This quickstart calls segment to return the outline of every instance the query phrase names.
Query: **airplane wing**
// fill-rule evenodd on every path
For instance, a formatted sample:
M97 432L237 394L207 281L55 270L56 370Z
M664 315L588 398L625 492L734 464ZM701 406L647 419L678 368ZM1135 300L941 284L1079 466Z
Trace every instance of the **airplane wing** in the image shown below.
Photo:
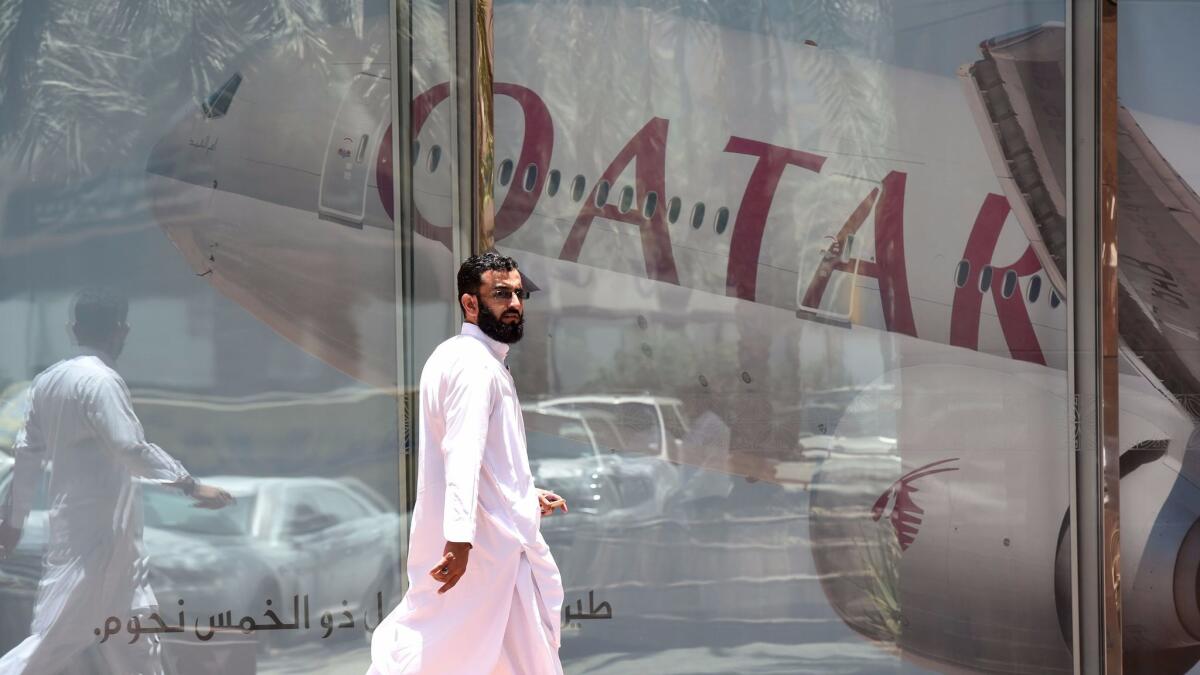
M1200 259L1200 199L1163 156L1125 107L1119 109L1118 167L1119 329L1123 344L1142 368L1193 416L1200 415L1200 266L1188 262ZM1002 188L1053 284L1064 297L1067 247L1066 214L1065 36L1062 24L1048 24L986 41L980 45L983 58L958 70L973 112Z

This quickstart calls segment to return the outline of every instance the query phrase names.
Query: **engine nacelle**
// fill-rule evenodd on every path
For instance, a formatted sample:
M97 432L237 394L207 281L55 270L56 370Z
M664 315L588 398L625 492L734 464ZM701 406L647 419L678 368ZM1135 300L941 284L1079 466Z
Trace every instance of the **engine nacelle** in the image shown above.
M897 646L906 658L945 672L1033 673L1070 672L1070 552L1066 518L1070 495L1068 447L1071 420L1063 374L961 365L923 365L892 371L859 397L839 423L830 453L813 480L810 523L815 563L829 602L850 627L871 639ZM1178 464L1164 448L1179 440L1179 425L1148 424L1156 415L1122 409L1122 421L1143 440L1160 439L1131 452L1122 481L1122 564L1126 650L1144 662L1200 644L1197 574L1200 569L1200 490L1179 476ZM889 441L891 453L869 454L840 451L838 447L871 447L843 441L866 438ZM1134 405L1158 404L1150 399L1133 397Z

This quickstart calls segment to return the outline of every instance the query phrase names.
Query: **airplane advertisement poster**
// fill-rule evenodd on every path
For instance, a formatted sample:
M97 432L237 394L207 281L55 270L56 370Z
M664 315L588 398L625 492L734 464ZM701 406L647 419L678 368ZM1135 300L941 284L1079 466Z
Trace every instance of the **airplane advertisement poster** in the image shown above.
M516 259L527 291L524 337L506 359L520 398L534 483L565 497L571 511L541 522L565 587L560 655L565 673L1072 673L1071 456L1078 410L1071 398L1071 254L1070 3L1062 0L803 0L499 0L492 5L494 250ZM472 248L462 163L461 4L447 0L15 1L0 4L0 517L27 503L18 543L0 559L0 671L118 672L133 652L172 673L365 673L372 632L406 592L410 510L416 493L417 385L425 358L461 325L454 273ZM1116 194L1121 616L1125 673L1200 673L1200 335L1200 90L1190 72L1200 11L1187 3L1148 0L1121 4ZM95 290L128 300L124 348L105 356L148 442L232 501L210 509L134 470L120 478L27 453L34 398L79 351L76 307ZM92 503L101 534L62 525L78 503ZM131 578L134 599L109 597Z

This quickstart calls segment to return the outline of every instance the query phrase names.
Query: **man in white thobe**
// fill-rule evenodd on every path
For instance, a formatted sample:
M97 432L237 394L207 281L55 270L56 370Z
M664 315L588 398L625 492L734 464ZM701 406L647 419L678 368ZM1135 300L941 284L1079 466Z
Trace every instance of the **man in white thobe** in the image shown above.
M88 290L75 297L72 328L82 352L78 357L59 362L37 376L32 385L25 425L17 437L11 490L0 512L0 558L10 554L18 543L45 465L50 463L48 544L29 637L0 658L0 675L52 675L74 665L86 649L95 643L110 672L134 675L162 673L160 649L156 636L148 635L133 643L115 636L102 642L96 632L110 615L126 620L156 611L156 598L147 583L147 561L141 547L142 509L138 479L178 488L204 508L221 508L233 500L225 491L196 482L180 464L157 446L146 441L141 424L133 412L128 388L112 367L127 337L127 301L109 292Z
M520 339L523 326L523 301L527 296L515 262L494 252L468 258L459 271L458 284L465 321L460 334L439 345L426 363L420 382L419 471L408 564L410 587L402 602L373 633L371 675L427 674L446 675L561 675L558 655L563 587L556 564L540 531L540 518L566 506L559 496L535 488L527 456L522 414L512 377L504 363L510 345Z

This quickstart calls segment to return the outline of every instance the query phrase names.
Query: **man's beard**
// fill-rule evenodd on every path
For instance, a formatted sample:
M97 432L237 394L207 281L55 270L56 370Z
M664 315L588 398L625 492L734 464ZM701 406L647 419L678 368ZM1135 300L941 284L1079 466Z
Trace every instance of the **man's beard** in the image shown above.
M499 342L506 344L512 344L518 342L523 336L524 316L519 314L519 320L514 323L506 323L495 316L488 308L482 307L478 317L478 326L485 335Z

